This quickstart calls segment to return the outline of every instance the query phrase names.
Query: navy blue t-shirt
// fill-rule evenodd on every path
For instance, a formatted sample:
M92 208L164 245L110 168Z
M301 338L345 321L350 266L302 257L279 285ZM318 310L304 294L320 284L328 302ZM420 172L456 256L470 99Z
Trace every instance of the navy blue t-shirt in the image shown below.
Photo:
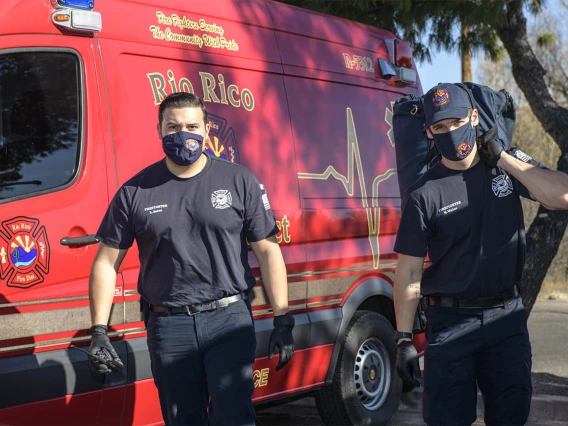
M427 253L432 263L423 273L420 292L425 295L443 295L466 299L473 299L498 295L510 290L520 281L525 260L525 232L522 208L519 195L530 199L529 191L511 175L498 168L490 169L481 159L476 165L465 171L450 170L439 162L422 176L408 191L403 204L402 216L394 249L397 253L424 258ZM518 150L514 155L524 161L542 166Z
M166 306L180 306L211 301L251 289L256 282L248 262L247 240L254 243L278 233L278 228L264 188L249 170L242 166L208 156L209 161L203 171L194 177L184 179L176 177L167 168L163 159L140 172L121 187L111 203L97 233L97 238L105 244L116 249L129 249L135 239L139 250L140 268L138 290L142 297L151 304Z

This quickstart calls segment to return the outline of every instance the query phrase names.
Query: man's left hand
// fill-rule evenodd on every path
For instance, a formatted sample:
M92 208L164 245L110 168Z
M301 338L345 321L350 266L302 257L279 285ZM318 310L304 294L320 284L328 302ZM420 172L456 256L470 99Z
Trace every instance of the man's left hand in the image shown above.
M276 371L278 371L284 367L289 361L293 355L295 348L294 339L292 333L293 328L295 324L295 321L293 317L290 313L288 313L274 317L274 328L270 336L268 352L268 358L270 361L273 357L277 346L279 350L279 361L276 367Z

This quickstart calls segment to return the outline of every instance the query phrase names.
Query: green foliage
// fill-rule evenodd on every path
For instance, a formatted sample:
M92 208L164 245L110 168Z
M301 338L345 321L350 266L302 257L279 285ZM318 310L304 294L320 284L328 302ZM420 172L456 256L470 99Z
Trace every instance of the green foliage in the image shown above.
M548 32L546 33L539 34L536 41L538 48L545 49L551 48L555 45L556 41L556 35L550 32Z
M494 61L503 55L503 50L494 29L505 23L506 1L492 0L457 0L453 1L417 0L278 0L282 2L316 11L341 17L388 30L412 44L415 59L419 61L431 61L431 49L452 51L460 53L470 51L475 54L483 52ZM544 6L545 0L523 0L530 13L538 13ZM463 24L470 31L460 35L455 30Z

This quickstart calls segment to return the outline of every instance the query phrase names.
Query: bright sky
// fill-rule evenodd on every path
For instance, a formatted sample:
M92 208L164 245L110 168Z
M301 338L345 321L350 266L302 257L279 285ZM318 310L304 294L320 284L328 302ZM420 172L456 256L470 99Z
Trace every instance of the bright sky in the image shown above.
M422 62L424 63L417 63L418 73L422 83L424 93L440 82L448 82L453 83L461 81L461 64L459 55L455 53L451 54L443 52L432 53L432 63ZM475 57L472 61L472 68L473 78L475 81L475 70L477 62Z

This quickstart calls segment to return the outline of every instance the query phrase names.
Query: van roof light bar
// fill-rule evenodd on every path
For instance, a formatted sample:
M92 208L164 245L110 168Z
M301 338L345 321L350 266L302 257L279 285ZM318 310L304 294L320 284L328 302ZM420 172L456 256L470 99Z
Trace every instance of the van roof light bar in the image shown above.
M73 8L91 11L94 7L94 0L52 0L52 3L54 3L54 6L58 7Z
M100 12L74 9L57 9L52 16L52 20L55 25L65 30L72 30L84 32L99 32L102 28L102 20Z

